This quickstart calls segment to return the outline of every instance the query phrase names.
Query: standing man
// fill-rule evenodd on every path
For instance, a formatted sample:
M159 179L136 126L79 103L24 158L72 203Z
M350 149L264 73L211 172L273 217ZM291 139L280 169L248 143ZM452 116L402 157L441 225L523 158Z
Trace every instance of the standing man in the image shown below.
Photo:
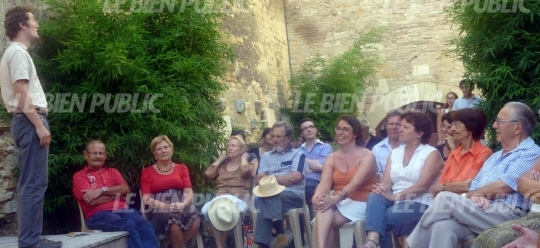
M401 122L402 110L395 109L388 112L385 118L385 126L388 136L382 141L373 147L372 151L375 156L379 174L383 174L385 170L388 157L394 149L398 148L402 144L399 140L399 131L401 127Z
M260 188L263 189L269 186L275 189L279 185L284 186L284 190L278 194L273 194L263 197L256 197L254 202L256 209L260 212L257 215L257 227L255 231L254 242L263 248L270 247L271 237L271 229L274 227L278 236L277 238L276 247L281 248L288 247L289 243L287 238L284 234L282 222L282 214L287 212L288 210L303 207L305 192L305 184L304 175L308 169L305 160L305 156L299 149L294 149L289 145L294 131L290 124L284 121L279 121L274 124L272 128L272 139L274 143L274 150L263 154L260 161L258 173L256 178ZM303 226L301 223L301 233L303 233ZM262 180L265 176L273 176Z
M321 172L327 156L332 152L331 146L318 140L316 136L318 131L314 123L311 119L305 118L299 121L298 127L300 132L300 136L306 141L299 148L306 157L305 161L308 166L308 170L306 175L305 192L305 198L310 210L310 216L314 216L312 208L311 200L318 185L321 179Z
M452 112L460 109L469 108L474 108L483 101L481 98L471 93L475 89L474 82L468 79L464 79L460 81L459 86L463 94L463 96L455 101L452 108Z
M20 175L18 185L18 222L19 228L18 243L19 247L61 247L63 243L41 238L43 218L43 210L44 196L48 183L48 155L51 136L47 119L48 114L46 97L41 85L32 59L27 51L31 42L39 38L38 31L39 26L34 18L33 11L30 7L16 6L6 13L4 22L6 34L10 41L0 63L0 75L2 96L7 112L14 114L11 123L11 131L15 144L19 149L18 162L20 170Z
M87 145L84 154L87 164L83 169L75 173L73 177L73 194L80 205L86 219L86 225L91 229L101 230L106 232L125 231L129 233L127 239L129 248L158 248L159 246L154 228L151 223L144 219L136 210L128 208L124 198L129 191L129 187L118 170L105 166L105 162L107 155L105 145L100 140L94 140Z

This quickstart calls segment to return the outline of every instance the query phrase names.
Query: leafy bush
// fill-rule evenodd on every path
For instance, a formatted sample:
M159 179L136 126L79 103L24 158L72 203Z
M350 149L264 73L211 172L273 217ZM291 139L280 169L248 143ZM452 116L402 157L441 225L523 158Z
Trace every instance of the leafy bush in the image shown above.
M84 165L83 145L93 139L101 139L106 143L108 151L108 165L119 169L131 186L138 184L141 169L154 163L153 156L149 149L151 139L162 134L167 135L175 145L173 160L188 165L196 192L207 191L202 175L207 165L211 162L217 146L224 144L219 131L224 123L215 105L219 95L227 87L218 81L226 70L226 63L233 59L232 47L221 39L219 19L220 13L195 11L195 6L185 6L182 12L178 8L182 1L175 1L176 11L119 13L104 11L103 1L73 0L45 0L52 14L50 19L40 24L40 34L43 41L39 48L36 64L50 100L50 123L53 140L50 152L50 182L46 197L45 210L48 217L55 219L55 227L67 228L67 218L57 218L68 214L78 216L71 192L73 174ZM72 100L76 93L79 99L87 99L81 108L71 105L72 110L64 111L68 105L62 107L60 97L66 95L67 100ZM131 1L121 1L120 10L130 10ZM107 100L101 105L92 107L93 100L100 100L102 96ZM115 1L111 1L109 8L114 8ZM133 100L138 93L138 101Z
M496 4L491 7L482 8L484 1L471 5L469 1L456 0L452 6L446 10L453 22L460 32L460 36L456 37L452 42L456 47L454 51L463 62L466 72L465 77L472 79L480 90L485 101L481 106L491 123L504 104L510 101L519 101L529 105L536 112L540 106L540 50L540 1L505 0L506 8L497 8ZM535 142L540 143L540 133L537 129L532 136ZM496 143L493 129L489 128L491 144ZM515 13L503 13L510 11Z
M310 118L317 122L317 126L322 140L328 141L333 139L335 122L339 116L346 114L356 115L358 111L357 103L361 102L367 79L375 74L375 66L379 64L379 58L373 45L381 40L381 30L375 29L360 36L349 50L340 55L333 58L327 58L317 55L307 60L303 65L301 70L292 76L289 82L292 90L291 98L293 102L292 108L281 110L290 116L293 126L303 118Z

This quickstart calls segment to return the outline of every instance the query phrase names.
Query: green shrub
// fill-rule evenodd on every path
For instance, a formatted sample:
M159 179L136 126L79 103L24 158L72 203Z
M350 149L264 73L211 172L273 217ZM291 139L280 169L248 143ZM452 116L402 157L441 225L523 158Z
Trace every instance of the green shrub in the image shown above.
M452 44L456 47L454 51L463 62L466 72L465 77L472 79L480 90L485 101L481 106L487 115L490 125L495 118L498 112L504 104L510 101L519 101L529 105L536 113L540 106L540 53L540 1L505 0L506 8L497 10L497 6L482 8L484 1L471 5L469 1L456 0L451 8L446 9L451 21L460 30L460 35L453 40ZM491 144L496 143L492 127L488 129ZM540 143L540 133L537 129L532 136L535 142ZM516 5L514 13L503 13L513 9Z
M35 64L46 86L46 92L57 99L64 94L70 99L76 94L81 100L86 93L87 100L81 111L76 105L72 111L63 111L55 100L50 101L50 123L53 140L50 152L50 181L46 197L45 210L47 216L55 220L56 231L63 232L71 224L66 222L78 215L71 193L72 175L84 166L83 145L93 139L101 139L106 143L108 151L108 165L119 169L131 187L138 184L141 169L155 162L149 148L152 138L162 134L167 135L175 145L173 161L188 164L195 191L209 191L202 177L205 168L212 160L218 146L224 144L219 131L224 127L224 123L215 105L219 95L227 87L218 81L226 70L226 64L233 59L233 53L230 45L222 41L219 19L220 13L195 11L195 6L186 6L184 10L164 11L160 13L143 12L121 13L104 11L103 1L75 0L46 0L46 4L53 15L46 21L40 23L40 34L42 39ZM91 109L92 98L99 98L111 93L110 102ZM124 3L118 9L129 10L131 1L117 1ZM145 97L155 96L153 102L143 103ZM136 93L139 97L138 102L130 101L127 96L134 98ZM115 102L119 100L116 111L110 111ZM122 111L134 107L140 111ZM175 7L181 6L181 0L176 0ZM58 218L67 214L72 218ZM115 1L110 1L113 9Z
M322 140L328 141L333 139L335 122L341 115L348 114L357 115L358 109L357 103L362 99L367 79L375 74L375 67L380 61L373 44L381 41L381 30L375 29L360 36L349 50L340 55L333 58L325 58L319 55L309 59L303 64L302 69L292 76L289 82L292 90L291 99L294 105L290 108L281 110L290 116L292 125L296 125L302 118L310 118L317 122L318 130Z

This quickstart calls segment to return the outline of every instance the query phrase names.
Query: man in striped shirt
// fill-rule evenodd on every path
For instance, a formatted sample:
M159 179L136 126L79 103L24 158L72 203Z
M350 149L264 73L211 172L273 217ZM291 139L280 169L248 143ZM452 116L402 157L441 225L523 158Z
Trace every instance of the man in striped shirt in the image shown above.
M499 112L492 126L495 130L497 141L502 145L502 150L494 153L486 161L478 174L471 183L469 191L461 195L449 192L442 192L437 195L432 204L426 211L417 226L407 240L410 247L420 248L425 247L457 247L459 243L475 237L481 232L490 227L507 221L525 216L530 207L530 203L517 191L517 179L532 168L540 154L540 149L530 137L535 127L536 122L534 113L527 105L517 102L508 102Z

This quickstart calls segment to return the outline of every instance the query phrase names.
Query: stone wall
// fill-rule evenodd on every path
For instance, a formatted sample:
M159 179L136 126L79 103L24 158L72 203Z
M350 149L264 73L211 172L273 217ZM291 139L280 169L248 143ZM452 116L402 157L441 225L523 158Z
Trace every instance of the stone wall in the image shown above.
M267 127L272 125L275 121L281 119L277 114L280 107L289 105L288 80L290 76L290 71L283 0L258 0L250 1L247 9L230 14L222 20L223 32L234 46L234 50L237 57L223 81L229 88L222 96L223 116L228 123L227 132L232 128L246 130L248 142L255 142L259 136L260 127Z
M348 49L359 35L375 27L383 27L383 41L379 44L375 44L379 49L383 63L377 68L378 73L370 82L365 94L361 98L361 113L374 128L381 121L388 110L416 101L430 101L443 102L446 92L453 91L461 95L458 84L464 73L463 64L454 57L444 56L452 47L447 43L457 33L451 29L443 9L447 1L435 0L389 0L381 1L359 0L288 0L286 10L293 73L298 70L306 59L318 53L324 56L331 57L341 54Z

